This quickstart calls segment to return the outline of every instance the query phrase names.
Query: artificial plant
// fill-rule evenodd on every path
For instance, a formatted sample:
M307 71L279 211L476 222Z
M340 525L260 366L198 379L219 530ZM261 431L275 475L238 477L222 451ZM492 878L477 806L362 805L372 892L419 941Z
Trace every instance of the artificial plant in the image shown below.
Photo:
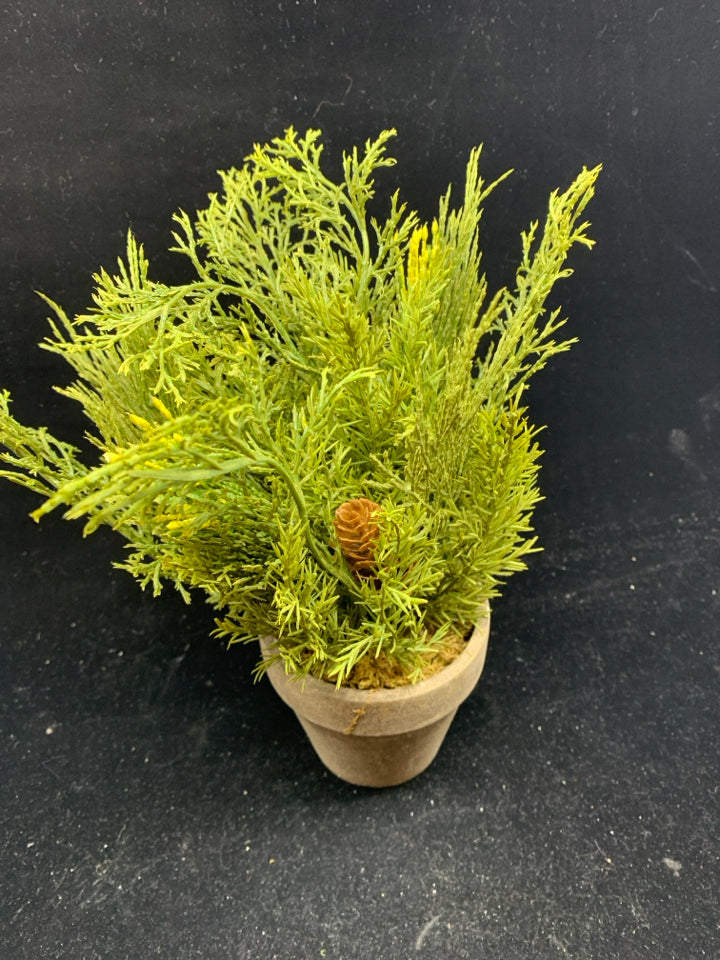
M59 392L81 403L93 426L87 438L99 452L95 465L88 467L75 447L13 419L3 393L0 420L5 476L46 497L35 518L63 505L69 518L86 517L86 534L107 523L127 539L130 553L122 566L157 594L168 580L188 599L198 587L218 610L217 633L232 642L273 634L289 671L344 682L360 659L382 654L411 677L419 676L424 656L449 634L472 625L483 603L536 547L530 517L539 498L537 430L527 420L522 397L530 377L574 341L555 338L565 320L543 306L574 244L592 245L581 217L600 169L584 169L566 191L552 193L543 229L536 222L523 234L515 288L489 293L480 269L479 224L483 202L500 180L487 185L479 175L480 148L471 151L462 205L453 210L449 189L429 226L392 196L385 220L368 215L374 172L395 162L384 153L391 130L344 157L342 178L336 183L322 172L319 130L300 137L292 129L266 146L257 146L241 167L221 173L222 189L194 219L178 212L173 248L189 259L195 279L171 286L150 277L143 249L130 234L117 274L98 273L93 308L72 320L53 301L52 335L42 346L65 357L78 378Z

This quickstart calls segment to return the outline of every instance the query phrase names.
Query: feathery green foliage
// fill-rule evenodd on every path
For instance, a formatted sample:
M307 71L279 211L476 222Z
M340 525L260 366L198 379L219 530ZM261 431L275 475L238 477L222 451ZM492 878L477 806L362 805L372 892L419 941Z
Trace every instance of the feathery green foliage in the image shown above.
M429 228L393 196L384 222L368 216L375 171L394 163L384 152L391 130L344 157L343 178L336 184L321 172L319 130L300 137L291 129L267 146L257 146L241 168L221 173L222 189L195 218L176 214L175 249L189 258L197 277L189 284L168 286L150 277L143 251L131 234L117 274L98 273L92 310L70 321L58 304L46 348L65 357L78 379L61 393L80 402L95 428L88 437L101 453L96 467L85 467L73 447L12 419L7 392L0 396L1 474L45 496L35 518L63 505L69 518L84 517L86 533L106 523L126 537L130 553L123 566L157 594L168 580L187 598L198 587L221 613L216 632L232 642L274 634L289 671L343 681L362 655L385 653L415 677L423 657L450 629L472 625L482 605L536 546L531 527L540 452L521 400L528 379L573 341L555 339L565 320L543 306L555 281L570 273L565 260L574 243L592 246L581 217L600 169L584 170L567 190L552 193L543 230L535 222L523 236L515 290L502 289L489 299L480 266L478 227L483 202L494 187L479 176L480 148L470 154L462 205L453 210L448 189ZM333 518L338 505L361 496L381 505L376 577L359 578L348 568L334 535Z

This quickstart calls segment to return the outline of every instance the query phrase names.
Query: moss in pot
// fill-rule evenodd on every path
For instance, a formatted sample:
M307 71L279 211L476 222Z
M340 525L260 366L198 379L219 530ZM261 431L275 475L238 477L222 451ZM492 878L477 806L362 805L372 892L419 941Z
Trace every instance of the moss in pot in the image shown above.
M530 521L539 496L537 430L528 420L522 397L532 375L573 342L557 337L565 319L543 306L556 280L570 273L565 261L573 244L592 245L582 218L600 168L584 169L566 190L552 193L545 221L523 232L515 287L490 294L480 268L479 223L483 201L502 179L487 185L479 175L480 148L470 154L462 203L454 209L449 189L429 225L392 196L383 221L368 215L375 171L394 164L385 151L391 130L344 156L342 178L335 183L322 172L319 131L298 136L292 129L266 146L257 146L241 167L222 173L222 189L194 219L177 213L173 247L192 264L194 280L170 287L151 277L142 249L131 234L117 274L98 273L93 308L72 320L53 302L52 335L42 346L65 357L77 378L59 392L81 403L93 426L86 437L97 450L93 466L72 445L13 419L5 392L0 407L1 473L44 497L33 517L64 506L67 518L84 518L87 534L107 523L127 540L126 569L156 594L172 583L187 601L199 589L219 612L216 634L231 643L263 638L258 676L266 671L312 735L328 715L327 746L315 745L329 768L352 782L381 786L413 777L430 763L455 710L477 682L487 646L490 600L537 546ZM408 726L410 716L431 737L428 748ZM303 702L319 697L304 717Z

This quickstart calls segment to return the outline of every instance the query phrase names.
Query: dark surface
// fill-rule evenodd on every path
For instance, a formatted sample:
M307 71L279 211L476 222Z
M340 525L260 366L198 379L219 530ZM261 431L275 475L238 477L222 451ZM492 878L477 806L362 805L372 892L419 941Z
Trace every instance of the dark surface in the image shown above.
M217 185L215 169L239 163L255 141L278 135L288 124L323 126L331 164L343 148L396 125L398 166L383 181L428 216L446 183L461 176L470 146L484 140L486 178L514 165L518 173L489 202L485 223L486 265L493 285L511 278L521 229L542 213L547 193L587 165L606 165L590 214L598 247L573 258L577 272L558 293L582 342L540 377L531 394L535 419L550 424L537 529L545 548L495 605L490 654L480 686L460 711L436 764L416 781L389 791L354 790L325 773L268 683L251 683L254 649L223 650L210 639L211 612L170 594L153 601L112 566L123 546L104 531L83 543L78 528L52 515L38 528L26 517L36 500L6 483L0 494L3 569L0 688L0 958L248 958L538 958L691 960L720 957L718 878L720 515L719 135L720 5L713 3L405 3L73 2L4 4L0 54L1 220L0 383L12 390L18 414L77 439L82 429L75 410L49 390L67 376L55 359L33 347L45 335L45 308L31 291L41 288L73 311L88 305L91 271L114 262L131 225L166 280L178 269L165 249L175 208L195 209Z

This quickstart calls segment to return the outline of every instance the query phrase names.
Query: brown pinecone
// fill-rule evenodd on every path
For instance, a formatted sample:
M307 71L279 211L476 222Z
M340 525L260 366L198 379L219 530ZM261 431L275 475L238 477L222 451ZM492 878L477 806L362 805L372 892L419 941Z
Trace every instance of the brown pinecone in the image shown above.
M334 522L335 531L343 554L348 564L355 574L360 577L372 577L376 571L375 548L379 534L377 517L381 510L379 505L365 498L358 498L344 503L337 509Z

